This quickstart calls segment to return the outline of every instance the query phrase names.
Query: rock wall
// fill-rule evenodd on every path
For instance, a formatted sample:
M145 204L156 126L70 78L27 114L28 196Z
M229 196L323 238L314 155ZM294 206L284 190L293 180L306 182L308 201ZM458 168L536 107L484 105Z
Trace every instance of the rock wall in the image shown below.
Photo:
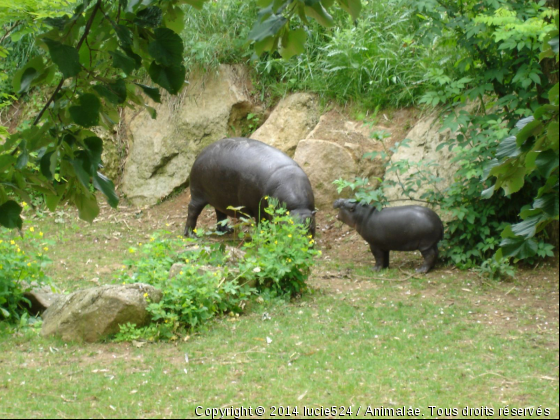
M420 198L423 193L435 188L440 191L443 191L453 183L456 172L461 167L452 161L454 154L445 147L438 151L436 149L439 144L450 139L453 133L448 129L440 133L442 125L438 120L437 115L430 115L418 121L405 137L409 140L408 147L399 147L396 153L392 155L391 160L393 162L404 160L411 162L420 163L424 165L433 163L434 165L426 168L433 175L439 178L438 183L421 185L414 194L414 198ZM387 198L391 201L391 205L399 205L412 204L406 198L402 191L402 188L397 185L385 190ZM399 181L394 171L385 175L385 180ZM400 177L402 182L406 179L407 173Z
M245 67L222 65L216 73L197 74L190 78L189 84L178 98L166 95L161 104L149 103L157 110L157 119L153 120L147 111L127 112L125 116L127 127L127 135L131 144L122 179L122 190L134 205L150 205L167 196L175 189L186 183L195 158L204 147L218 140L228 136L230 126L235 124L237 120L245 118L251 112L261 112L260 106L254 103L250 95L250 79Z

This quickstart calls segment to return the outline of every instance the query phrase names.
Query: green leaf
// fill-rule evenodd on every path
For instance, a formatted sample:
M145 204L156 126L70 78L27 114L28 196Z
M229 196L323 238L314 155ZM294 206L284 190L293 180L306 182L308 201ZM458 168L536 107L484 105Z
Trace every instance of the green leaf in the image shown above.
M551 174L559 165L559 157L558 153L551 150L546 150L548 151L541 152L535 161L536 166L538 171L543 177L548 178Z
M158 63L164 66L180 65L183 60L183 42L179 35L167 28L159 28L155 30L154 38L148 46L148 52Z
M525 124L521 124L530 118L525 118L527 119L520 120L520 122L515 126L519 128L522 127L521 131L516 135L517 139L517 144L520 148L526 140L532 136L536 136L541 133L543 129L543 123L539 120L532 120Z
M87 146L87 150L91 159L92 167L90 174L93 175L97 170L99 163L100 165L103 149L103 140L96 136L85 138L84 143Z
M143 90L143 92L155 102L157 103L161 103L161 95L159 89L154 87L150 87L142 84L136 83L134 83L138 86Z
M99 172L93 175L93 184L96 189L100 191L106 196L107 200L111 207L116 208L118 204L119 200L118 196L116 194L114 185L112 181Z
M169 7L164 15L164 20L165 26L174 31L175 33L180 34L184 30L185 26L185 15L183 11L180 7Z
M5 227L9 229L17 228L21 229L23 221L20 216L22 209L22 207L14 201L10 200L0 205L0 225Z
M263 40L268 37L274 37L286 23L287 19L280 15L273 14L264 21L259 23L256 23L249 34L248 38L258 42Z
M499 159L514 157L520 156L521 151L517 145L517 140L516 136L511 136L502 140L499 145L496 154L496 158Z
M207 0L184 0L185 2L198 10L201 10L204 4Z
M360 0L337 0L341 7L352 16L352 17L355 21L358 17L360 13L362 7L361 2Z
M37 79L45 67L41 56L37 56L27 62L22 68L15 72L13 78L12 82L12 86L15 92L19 94L27 91L31 87L33 82Z
M78 99L78 105L72 106L69 108L69 112L74 122L84 127L90 127L98 125L99 121L99 113L101 104L97 96L90 93L82 94Z
M62 197L57 195L49 194L45 194L45 198L46 204L48 208L51 212L54 212L60 201Z
M91 223L98 215L100 210L96 199L94 195L89 193L85 194L80 193L76 193L74 197L74 201L78 209L80 218Z
M105 84L96 84L93 88L99 95L105 98L110 102L114 104L123 104L126 100L127 93L126 90L126 82L122 79L117 79L117 81L113 83Z
M6 155L0 155L0 173L1 173L7 168L12 165L16 162L16 158L15 157L8 154L4 154Z
M57 156L54 151L47 153L41 158L40 163L40 168L41 172L47 179L52 180L56 171L58 161Z
M529 238L534 236L536 232L536 228L539 222L542 221L542 216L539 214L527 218L527 219L519 223L512 225L512 231L514 235Z
M547 194L540 198L537 198L533 204L533 208L542 210L547 216L553 218L558 217L559 213L559 202L557 194L551 193L553 194Z
M116 50L109 52L113 59L113 67L121 69L128 75L132 74L135 70L139 69L141 65L141 58L135 54L130 51L131 55L132 54L137 57L132 57L127 53L126 55Z
M134 21L138 26L155 28L161 25L163 14L162 10L156 6L150 6L141 10L137 13Z
M43 41L47 44L51 58L65 78L76 76L81 70L81 66L79 60L79 53L75 48L47 38L43 38Z
M162 66L153 61L148 70L148 72L153 82L159 85L168 91L169 93L174 94L178 93L182 87L184 83L186 72L184 65L174 66Z
M119 24L120 25L115 25L115 31L120 42L123 47L128 47L132 46L133 40L133 34L131 30L127 27Z
M547 129L547 137L548 139L551 143L551 148L557 153L559 149L558 144L559 146L559 124L557 121L553 121L548 124Z
M307 34L304 29L300 28L292 31L286 31L283 37L281 42L280 53L284 59L289 59L294 56L302 53L306 50L304 49L305 43L307 36Z
M255 42L254 47L255 51L258 56L262 55L262 53L266 51L270 51L273 49L274 43L275 38L272 36L268 37L263 39L263 40Z
M334 21L332 17L323 6L320 1L308 0L304 3L306 4L305 8L305 12L308 16L312 17L318 21L322 26L329 28L334 26Z
M538 249L538 245L534 239L528 239L528 240L518 237L513 238L509 238L503 239L500 244L502 251L502 255L505 257L512 257L520 259L528 258L536 255Z
M493 194L495 189L495 185L492 185L492 186L486 189L482 192L481 196L483 199L487 199L491 198Z
M70 161L74 169L76 175L83 186L89 189L91 182L92 171L91 170L92 167L90 158L86 153L82 153L81 155Z

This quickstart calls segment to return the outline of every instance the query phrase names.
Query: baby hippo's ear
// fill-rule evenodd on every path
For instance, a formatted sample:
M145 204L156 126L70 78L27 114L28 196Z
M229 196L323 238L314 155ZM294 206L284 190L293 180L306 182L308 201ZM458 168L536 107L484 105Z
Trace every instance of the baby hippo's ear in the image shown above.
M345 207L351 212L355 211L356 207L358 203L356 200L347 200L345 204L346 204Z

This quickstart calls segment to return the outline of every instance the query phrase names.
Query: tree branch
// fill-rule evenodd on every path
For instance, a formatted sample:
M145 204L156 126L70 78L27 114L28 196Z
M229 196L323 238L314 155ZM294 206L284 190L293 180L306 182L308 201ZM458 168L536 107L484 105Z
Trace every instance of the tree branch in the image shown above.
M100 8L103 0L98 0L93 9L90 17L87 23L83 34L76 47L78 51L83 43L86 39L89 34L94 19L97 12ZM37 125L44 113L53 101L55 97L62 87L65 80L63 77L55 89L55 90L43 108L37 116L32 125Z

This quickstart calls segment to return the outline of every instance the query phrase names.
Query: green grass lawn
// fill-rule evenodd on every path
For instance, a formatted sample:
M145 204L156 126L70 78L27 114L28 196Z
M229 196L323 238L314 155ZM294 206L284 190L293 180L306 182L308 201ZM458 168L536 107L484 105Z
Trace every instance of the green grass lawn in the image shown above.
M392 413L388 410L377 416L367 409L418 409L417 415L424 418L463 417L462 408L477 409L477 417L507 417L500 409L532 409L520 417L539 418L536 408L547 409L552 419L559 415L558 346L558 266L529 273L512 283L481 283L473 274L438 268L427 276L400 281L405 275L397 268L375 275L360 261L337 260L338 250L333 247L317 265L310 282L313 292L291 302L251 302L244 316L224 317L210 323L191 336L172 343L109 343L89 344L65 343L53 338L43 338L33 329L12 333L0 327L0 417L8 418L31 417L195 417L197 413L212 415L205 409L252 408L252 416L257 418L256 407L265 407L265 417L289 413L294 417L310 417L311 409L321 417L336 417L331 407L352 417L382 417ZM118 215L89 225L68 216L65 223L54 224L51 218L27 221L55 241L49 252L53 262L48 271L60 288L68 291L110 282L114 271L130 255L127 248L147 238L155 228L180 229L180 223L161 218L151 223L150 215L120 220Z

